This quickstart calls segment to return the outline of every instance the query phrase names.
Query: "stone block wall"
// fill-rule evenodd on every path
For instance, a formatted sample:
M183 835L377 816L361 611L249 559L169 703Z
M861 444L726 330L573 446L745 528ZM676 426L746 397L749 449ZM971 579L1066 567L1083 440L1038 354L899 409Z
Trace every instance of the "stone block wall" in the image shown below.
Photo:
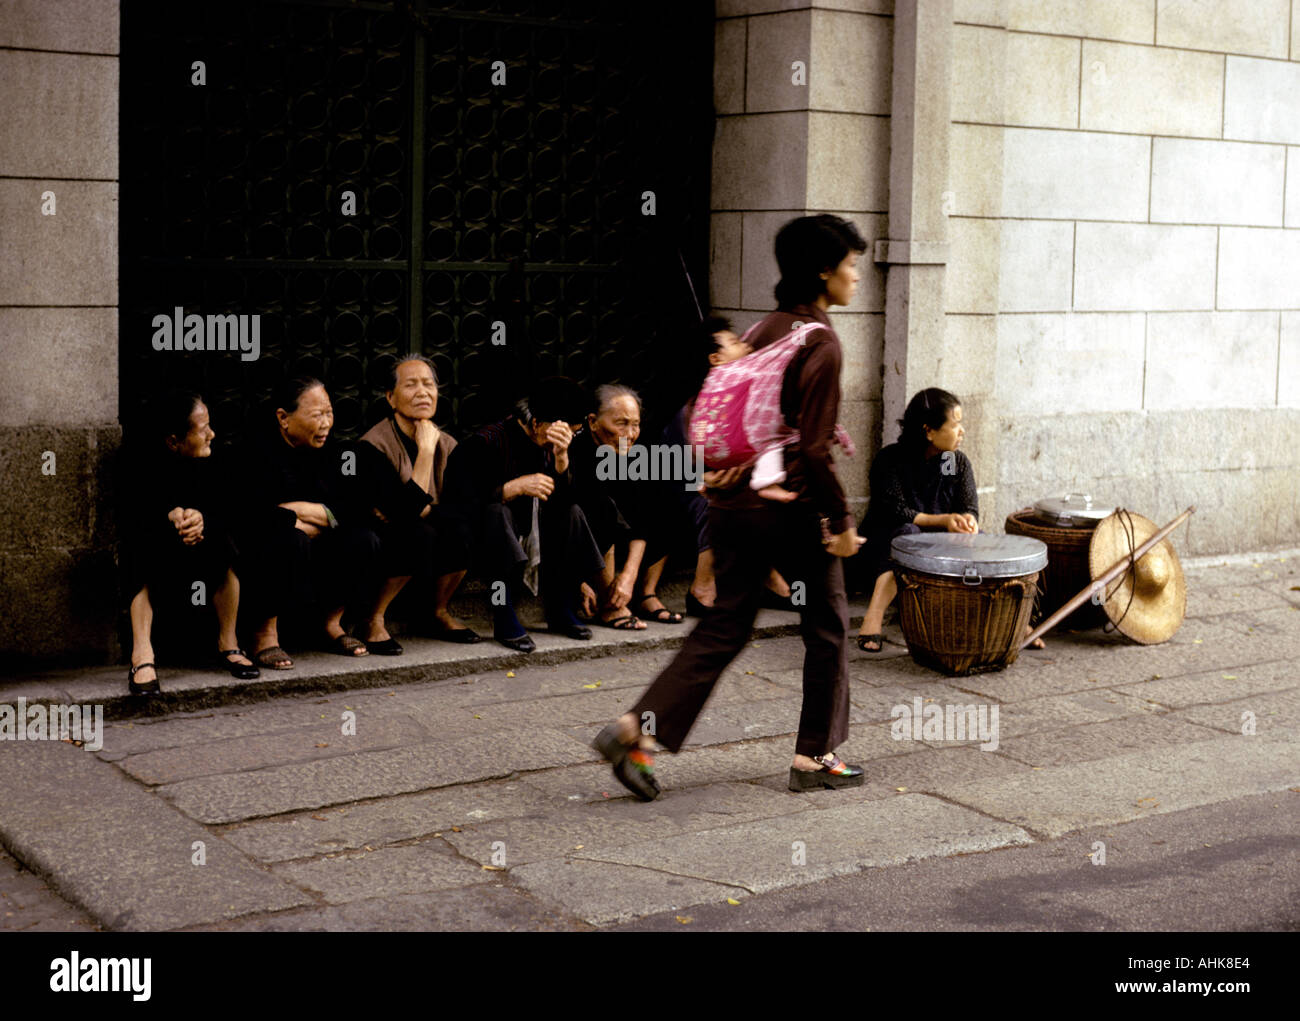
M1294 546L1300 533L1300 399L1300 165L1292 166L1300 139L1300 44L1294 0L1227 0L1214 4L1148 0L954 0L952 139L950 165L952 251L946 284L946 342L954 367L990 360L996 431L978 438L996 444L996 474L980 478L986 524L1000 526L1006 514L1043 495L1085 490L1164 522L1192 503L1199 506L1186 534L1189 553L1229 552ZM976 388L988 382L978 368L966 370ZM950 377L958 393L965 387L959 370Z
M710 304L744 330L776 307L772 292L779 277L772 248L777 231L788 219L827 211L853 221L868 242L887 236L891 96L892 0L828 0L809 4L766 0L717 0L713 97L718 120L713 152ZM884 338L885 272L866 252L859 262L861 278L853 304L830 314L844 348L841 419L860 448L855 458L838 462L841 478L855 515L864 510L867 468L879 446ZM796 60L806 67L806 84L794 84Z
M107 467L120 440L118 425L117 295L118 57L118 0L0 0L0 198L0 529L0 659L9 673L33 662L105 661L119 654L116 633L118 596L109 523L113 495Z

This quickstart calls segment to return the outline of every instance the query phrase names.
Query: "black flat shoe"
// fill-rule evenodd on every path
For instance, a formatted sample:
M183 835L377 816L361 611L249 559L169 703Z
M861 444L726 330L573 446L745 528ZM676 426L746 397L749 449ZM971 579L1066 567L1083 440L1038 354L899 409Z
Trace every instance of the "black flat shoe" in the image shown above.
M514 651L522 653L531 653L535 651L536 645L531 636L526 633L514 638L503 638L494 636L495 640L506 647Z
M859 634L857 637L857 644L859 649L866 652L876 653L882 651L884 639L882 634L863 635ZM876 643L877 648L869 648L867 643Z
M481 636L468 627L459 629L439 629L432 634L435 639L458 644L474 644L482 641Z
M404 651L403 647L394 639L390 637L390 639L381 641L367 641L365 644L370 653L385 656L394 656L401 655Z
M710 615L715 612L715 607L708 607L699 602L697 598L688 591L685 597L685 607L688 615L702 618Z
M815 761L821 763L821 768L817 770L803 770L792 766L790 770L789 789L794 792L804 792L824 787L831 789L860 786L865 782L865 773L860 768L848 765L838 758L833 752L825 756L813 757Z
M617 780L639 799L648 802L660 797L662 790L654 774L652 755L640 749L638 745L625 745L618 739L618 728L616 724L610 724L599 733L593 742L593 747L611 762L613 773Z
M566 624L560 625L548 624L548 629L550 633L561 635L575 640L588 641L592 639L592 629L582 624Z
M139 684L133 680L136 672L147 667L157 670L153 662L130 667L128 675L128 689L132 695L149 695L160 694L161 690L157 677L150 681Z
M228 658L232 655L237 655L251 659L241 648L219 651L218 655L220 665L228 670L235 679L256 679L260 677L260 672L256 665L235 663Z

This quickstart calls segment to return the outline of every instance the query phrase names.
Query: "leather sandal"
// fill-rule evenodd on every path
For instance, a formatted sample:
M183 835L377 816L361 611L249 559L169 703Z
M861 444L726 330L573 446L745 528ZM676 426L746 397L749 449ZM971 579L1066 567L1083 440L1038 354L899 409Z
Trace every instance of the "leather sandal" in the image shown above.
M640 619L629 613L608 620L600 619L599 622L601 626L622 631L641 631L646 629L643 627L637 627Z
M650 593L638 597L635 602L643 611L646 619L662 624L677 624L682 623L684 619L683 615L669 610L663 605L657 610L650 610L644 607L644 603L652 599L658 599L657 593Z
M344 633L329 639L329 651L351 658L359 658L368 654L368 650L364 643L350 635ZM363 650L358 656L357 650Z
M242 649L236 648L227 650L221 650L218 654L220 665L229 671L234 678L243 680L256 679L260 677L260 672L256 665L233 662L229 657L235 655L251 659Z
M161 694L161 689L156 674L156 668L154 663L150 662L131 667L128 674L128 688L131 694L138 695L146 695ZM136 672L147 667L155 669L155 678L151 681L140 683L135 682L134 677Z
M876 653L882 651L884 642L883 634L877 634L865 635L859 634L857 637L857 644L859 649L866 652ZM877 648L869 648L867 643L876 643Z
M269 669L284 670L291 669L294 665L292 660L286 652L280 646L276 645L258 651L252 658L262 667Z
M863 770L843 762L833 752L822 756L816 756L812 758L822 767L817 770L803 770L793 766L790 770L789 789L794 792L803 792L823 787L831 789L859 786L865 782L865 774Z

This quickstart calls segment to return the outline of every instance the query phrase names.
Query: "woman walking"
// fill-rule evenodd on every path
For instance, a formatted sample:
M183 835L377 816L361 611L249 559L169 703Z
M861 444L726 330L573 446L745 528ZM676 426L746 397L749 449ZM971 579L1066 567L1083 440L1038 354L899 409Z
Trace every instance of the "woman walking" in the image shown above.
M677 655L630 711L599 733L594 746L611 762L617 779L642 800L654 800L660 793L652 759L656 742L677 753L722 673L748 641L770 571L778 562L785 578L805 583L806 601L801 610L801 632L805 647L802 708L789 784L792 791L862 785L864 772L841 761L833 750L848 737L849 692L846 653L848 610L841 562L861 546L831 459L840 398L841 346L827 315L828 307L850 303L858 281L857 261L867 244L851 223L827 214L790 221L778 233L774 247L782 278L776 289L777 307L750 336L756 351L788 335L798 325L816 321L825 328L811 331L783 375L780 403L785 422L800 433L800 441L785 450L786 487L797 495L789 504L762 499L747 483L751 468L731 469L710 476L708 515L715 560L717 595L713 613L703 618ZM822 539L823 518L831 535L828 543Z

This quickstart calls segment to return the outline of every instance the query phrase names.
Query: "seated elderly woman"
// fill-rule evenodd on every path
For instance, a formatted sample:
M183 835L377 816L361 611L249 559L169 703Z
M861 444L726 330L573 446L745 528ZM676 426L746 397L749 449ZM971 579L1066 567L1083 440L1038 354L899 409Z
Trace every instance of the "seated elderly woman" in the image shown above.
M119 525L123 540L123 571L130 610L132 648L128 687L132 694L155 694L160 691L151 643L154 606L187 606L206 603L209 594L218 619L218 663L238 679L256 679L260 673L238 645L235 628L241 588L235 571L236 551L229 534L220 466L213 463L211 443L215 437L207 408L198 394L184 391L168 394L154 403L141 435L131 437L125 452Z
M957 396L938 387L919 391L910 401L900 422L900 440L881 449L870 470L870 503L862 526L868 543L856 556L864 562L859 569L871 596L858 639L859 649L877 653L883 646L883 612L897 595L897 583L891 565L891 544L894 537L926 531L978 533L978 499L973 468L967 455L959 449L965 436L961 403ZM1035 641L1034 648L1042 648L1041 639Z
M540 596L550 630L580 640L590 640L591 632L573 615L582 581L598 585L605 562L580 507L575 503L569 449L575 431L580 430L588 399L577 382L561 376L539 380L508 419L485 427L460 442L451 453L446 474L447 501L466 506L475 531L475 557L481 574L488 586L494 613L494 637L503 645L520 652L534 652L535 644L519 621L514 608L521 583Z
M658 504L661 485L652 479L629 479L625 460L633 453L640 433L641 403L636 391L618 384L604 384L595 389L596 411L587 415L587 428L575 438L570 448L577 497L605 560L600 590L583 584L583 610L590 615L599 612L600 623L619 630L643 630L646 626L632 613L629 604L644 608L649 617L659 623L682 623L683 617L666 609L644 579L652 563L661 569L668 548L659 533L664 519Z
M430 582L433 590L433 612L437 638L462 644L479 642L479 636L448 612L449 601L464 578L470 561L470 535L461 509L441 501L446 465L457 442L433 423L438 398L437 383L431 362L421 355L413 355L395 363L386 396L393 413L363 435L357 447L359 484L370 497L381 550L381 573L386 579L370 612L366 644L370 652L383 655L399 655L403 648L388 632L384 618L389 605L415 574Z
M274 400L274 421L246 445L244 457L246 508L239 535L240 549L248 551L251 613L261 622L254 650L259 665L286 670L294 664L279 644L279 616L289 610L322 615L329 650L349 657L369 654L365 644L345 632L341 623L347 598L369 602L376 584L379 539L370 527L371 509L358 499L354 454L329 438L333 423L332 405L323 383L308 377L285 382Z

